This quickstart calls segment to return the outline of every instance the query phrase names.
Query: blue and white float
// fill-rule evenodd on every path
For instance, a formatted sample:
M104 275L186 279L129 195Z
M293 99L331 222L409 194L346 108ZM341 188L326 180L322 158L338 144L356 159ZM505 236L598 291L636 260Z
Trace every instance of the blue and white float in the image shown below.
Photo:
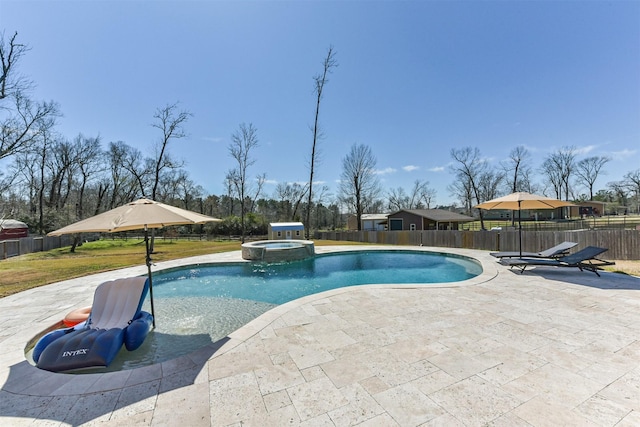
M153 319L151 314L141 310L143 302L149 289L148 279L144 277L135 277L105 282L96 288L92 308L88 320L73 327L53 331L43 336L36 344L33 351L33 359L37 367L54 372L61 372L89 368L109 366L123 345L129 352L137 349L144 341L152 327Z

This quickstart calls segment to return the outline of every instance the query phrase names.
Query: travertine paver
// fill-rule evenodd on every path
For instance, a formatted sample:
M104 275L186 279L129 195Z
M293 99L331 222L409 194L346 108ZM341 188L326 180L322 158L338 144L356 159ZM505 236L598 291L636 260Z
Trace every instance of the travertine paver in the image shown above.
M511 271L481 251L451 250L457 254L473 256L483 264L484 274L466 282L425 286L379 285L335 290L294 301L275 308L223 340L180 358L140 369L104 374L72 375L46 373L26 363L23 352L27 340L74 308L90 303L95 287L103 280L145 273L144 266L59 283L0 299L0 425L6 425L277 426L288 425L313 426L558 426L640 426L640 279L611 273L596 275L571 269L536 268L521 274ZM199 262L238 261L241 253L237 252L162 263L158 269ZM319 252L339 249L318 247Z

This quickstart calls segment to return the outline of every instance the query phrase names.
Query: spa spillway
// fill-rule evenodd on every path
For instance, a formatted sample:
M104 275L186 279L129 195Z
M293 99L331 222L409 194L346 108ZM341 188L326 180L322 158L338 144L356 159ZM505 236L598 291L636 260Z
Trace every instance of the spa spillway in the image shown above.
M314 242L306 240L264 240L262 241L251 242L242 244L242 258L248 260L252 260L270 262L274 262L298 260L309 258L315 256Z

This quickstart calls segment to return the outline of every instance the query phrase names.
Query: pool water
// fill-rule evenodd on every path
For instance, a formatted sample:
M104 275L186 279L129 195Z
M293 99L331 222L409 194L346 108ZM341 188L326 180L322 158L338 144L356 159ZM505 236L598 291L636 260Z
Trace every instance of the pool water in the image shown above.
M301 243L291 242L283 242L278 241L274 242L269 242L253 243L254 246L261 247L265 247L269 249L272 248L293 248L302 246L302 244Z
M391 251L354 251L322 255L307 260L271 264L252 262L199 265L170 270L153 274L153 288L156 325L140 348L133 352L121 351L109 368L98 370L102 372L135 368L165 361L187 354L223 338L265 312L279 305L307 295L343 287L366 284L424 284L462 281L476 276L482 272L481 266L471 259L427 252L395 250ZM148 298L143 309L150 311Z
M244 299L265 302L271 304L281 304L308 295L336 288L365 284L404 284L454 282L469 279L481 273L481 267L470 259L416 251L369 251L367 252L350 252L317 256L309 259L291 262L267 264L259 263L245 263L198 266L161 273L154 276L154 295L156 299L189 296L207 296Z

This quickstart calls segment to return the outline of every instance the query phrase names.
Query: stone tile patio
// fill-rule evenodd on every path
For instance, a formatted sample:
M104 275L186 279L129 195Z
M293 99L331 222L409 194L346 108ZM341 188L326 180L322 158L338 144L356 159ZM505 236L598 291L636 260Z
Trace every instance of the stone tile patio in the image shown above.
M461 283L420 286L375 285L340 289L302 298L273 309L220 341L189 355L152 366L113 373L76 375L51 373L37 369L24 360L24 347L32 337L61 319L70 309L91 304L94 287L105 280L146 273L143 266L61 282L0 299L0 425L236 426L247 425L272 426L290 425L313 426L640 426L640 278L611 273L594 274L573 269L536 268L523 274L507 269L483 251L446 250L478 259L485 272L476 278ZM161 263L153 271L192 263L240 261L240 251ZM317 253L355 248L317 247ZM412 248L441 251L436 248Z

